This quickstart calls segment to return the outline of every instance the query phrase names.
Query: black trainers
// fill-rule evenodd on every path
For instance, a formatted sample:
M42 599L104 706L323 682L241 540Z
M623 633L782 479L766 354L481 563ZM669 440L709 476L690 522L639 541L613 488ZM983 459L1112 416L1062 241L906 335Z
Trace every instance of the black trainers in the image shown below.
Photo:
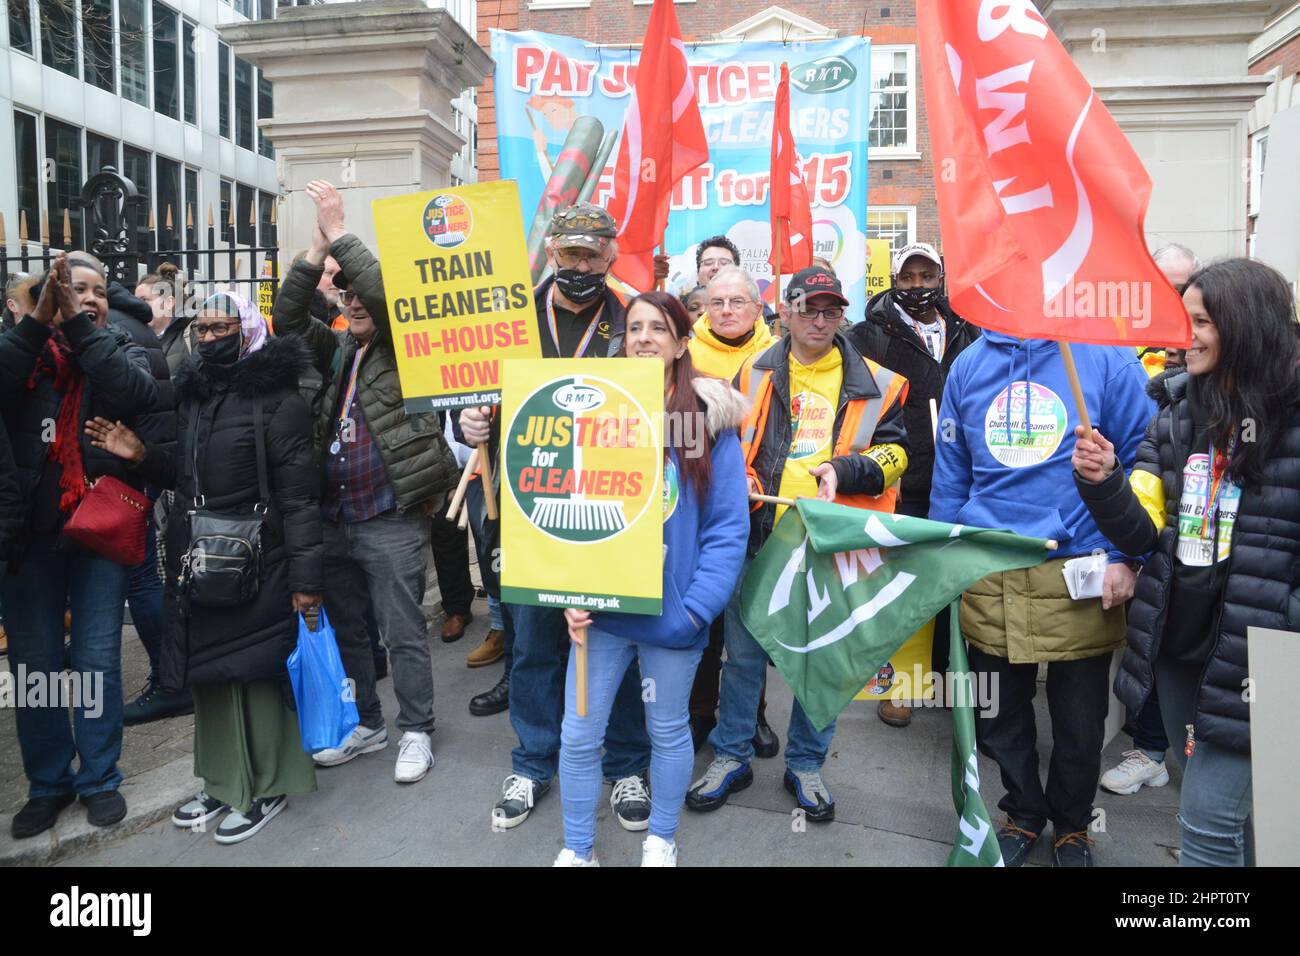
M803 812L805 819L811 822L832 822L835 816L835 805L833 797L824 782L819 771L805 772L795 771L787 767L783 781L786 790L795 796L797 808Z
M246 813L232 811L218 827L214 838L217 843L225 845L234 844L249 839L258 832L287 805L287 797L282 795L254 800L251 809Z
M15 816L11 824L11 834L16 839L25 839L38 835L54 826L62 810L72 804L76 798L72 793L59 796L31 798Z
M502 789L502 797L492 810L491 824L494 832L518 826L526 820L537 800L549 790L550 781L540 782L523 776L512 774L505 779Z
M693 784L686 794L685 806L693 811L706 812L716 810L727 802L730 795L745 789L753 783L754 778L750 766L730 758L716 756L707 769L704 776Z
M771 759L778 755L780 748L780 742L778 737L768 724L762 715L757 718L755 733L752 740L756 758Z
M201 791L195 798L179 807L171 818L174 825L181 828L202 831L206 828L206 824L230 808L227 804Z
M88 796L83 795L79 798L87 810L87 816L88 822L95 826L104 827L115 825L123 820L127 811L126 801L116 789L93 794Z
M1054 865L1058 867L1093 867L1092 848L1095 844L1085 830L1066 834L1054 843Z
M648 830L651 809L650 798L646 778L641 774L635 774L615 780L611 793L610 804L621 826L626 830L635 832Z
M1008 817L998 830L998 840L1004 866L1009 868L1022 866L1028 857L1030 851L1040 835L1017 825Z
M500 713L509 709L509 697L510 679L508 675L503 675L495 686L488 691L472 698L469 704L469 712L474 716L488 716Z
M154 680L150 679L136 699L123 707L123 726L134 726L165 718L192 714L194 710L192 696L188 690L173 693L163 691Z

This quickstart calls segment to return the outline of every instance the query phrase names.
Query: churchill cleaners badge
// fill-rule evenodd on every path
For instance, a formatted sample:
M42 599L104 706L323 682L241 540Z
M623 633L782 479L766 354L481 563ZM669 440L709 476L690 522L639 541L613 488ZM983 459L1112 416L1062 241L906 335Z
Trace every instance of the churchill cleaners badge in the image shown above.
M1014 468L1033 466L1045 462L1056 452L1067 430L1068 416L1065 404L1055 392L1041 385L1018 381L998 395L988 409L984 425L986 444L991 455L1003 465Z
M646 515L652 492L657 491L660 464L649 414L631 394L609 380L585 376L564 375L542 385L525 399L508 424L504 446L506 479L517 506L533 527L552 537L575 543L590 543L615 538Z

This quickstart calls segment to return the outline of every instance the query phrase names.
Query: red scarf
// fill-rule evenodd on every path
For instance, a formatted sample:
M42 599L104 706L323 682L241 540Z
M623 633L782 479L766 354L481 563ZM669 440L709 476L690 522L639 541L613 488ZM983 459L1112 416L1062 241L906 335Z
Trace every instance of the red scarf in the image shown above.
M61 511L70 515L85 494L86 485L80 440L80 413L85 377L73 360L69 346L61 331L54 330L27 383L28 390L34 389L43 375L53 376L55 387L62 395L55 423L54 439L50 447L49 457L62 467L59 485L62 490L59 505Z

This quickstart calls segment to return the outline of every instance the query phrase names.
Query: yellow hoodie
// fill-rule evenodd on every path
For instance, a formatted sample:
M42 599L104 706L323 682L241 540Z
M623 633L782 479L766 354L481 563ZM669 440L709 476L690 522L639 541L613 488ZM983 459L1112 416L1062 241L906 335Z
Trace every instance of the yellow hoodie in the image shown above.
M739 346L732 346L720 340L711 329L707 311L700 316L694 326L694 336L689 342L689 349L694 367L700 374L731 381L739 371L745 361L761 353L771 346L775 340L765 322L761 318L755 323L754 333L749 340Z

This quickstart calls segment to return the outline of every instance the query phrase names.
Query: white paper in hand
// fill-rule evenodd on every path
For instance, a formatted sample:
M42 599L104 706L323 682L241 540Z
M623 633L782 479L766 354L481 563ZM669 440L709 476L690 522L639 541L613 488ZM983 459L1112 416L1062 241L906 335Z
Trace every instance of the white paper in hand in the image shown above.
M1063 573L1070 596L1074 600L1101 598L1103 582L1108 561L1106 553L1100 553L1067 560L1063 566Z

